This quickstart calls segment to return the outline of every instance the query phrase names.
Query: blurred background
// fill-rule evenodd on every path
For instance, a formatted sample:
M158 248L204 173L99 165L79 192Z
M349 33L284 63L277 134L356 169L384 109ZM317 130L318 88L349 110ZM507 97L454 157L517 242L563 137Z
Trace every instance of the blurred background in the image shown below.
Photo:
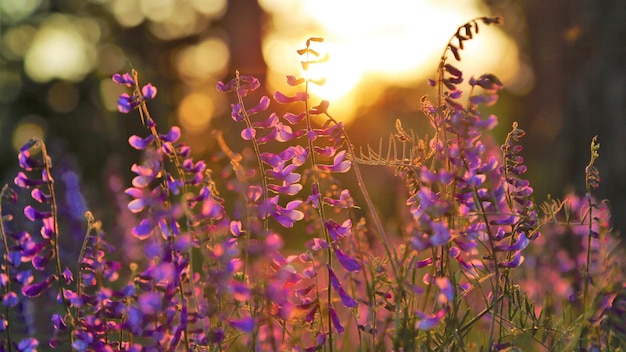
M428 133L419 103L421 95L434 93L425 83L433 76L445 45L458 26L477 16L503 16L504 25L483 27L478 37L469 42L459 66L467 78L489 72L498 75L506 86L497 105L484 113L495 113L501 122L494 132L495 142L502 143L514 120L528 133L523 142L528 174L539 202L549 194L558 199L572 189L584 195L584 170L590 155L589 146L593 135L598 135L601 146L598 166L603 180L596 196L611 200L614 226L618 231L626 228L626 20L625 0L554 0L550 1L516 0L257 0L0 0L0 182L11 183L17 169L17 148L32 136L44 138L57 165L72 171L85 192L85 205L106 219L110 192L126 188L132 176L129 168L138 156L126 143L129 134L144 134L138 114L121 115L116 108L117 96L124 90L111 82L111 74L138 69L142 83L152 82L159 90L158 98L148 104L158 123L179 125L196 158L210 159L217 149L210 130L219 129L234 137L242 129L229 118L231 98L216 91L216 81L232 79L235 71L259 77L265 91L288 90L284 75L300 75L299 50L310 36L324 37L326 42L315 48L330 55L330 61L320 69L328 82L314 92L316 99L330 100L330 114L345 122L356 146L376 145L392 132L397 118L419 135ZM379 196L381 211L392 217L399 200L388 197L390 187L401 187L393 173L367 168L372 193ZM228 140L235 151L245 146L236 137ZM118 183L112 182L112 175L123 175Z

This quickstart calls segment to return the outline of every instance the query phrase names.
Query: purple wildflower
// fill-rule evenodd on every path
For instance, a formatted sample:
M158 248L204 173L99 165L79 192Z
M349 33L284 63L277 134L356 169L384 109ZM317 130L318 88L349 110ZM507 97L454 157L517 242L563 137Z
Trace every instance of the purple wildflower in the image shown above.
M120 85L124 85L128 87L133 87L136 83L132 76L128 73L121 74L117 73L112 76L112 80L116 83Z
M228 321L231 325L237 329L243 331L241 332L250 333L254 328L254 319L251 317L245 317L240 319L234 320L230 320Z
M20 341L17 345L17 350L20 352L36 352L39 344L39 342L37 339L30 337L32 338L25 338Z
M344 328L331 302L328 303L328 308L330 313L331 319L336 332L340 334L344 332Z
M349 308L353 308L357 306L357 302L347 293L339 281L333 270L332 270L328 264L327 267L332 287L337 291L340 297L342 303L345 307Z
M345 254L339 247L335 246L334 247L334 251L337 257L337 258L342 266L346 271L353 272L360 270L362 266L361 265L358 260Z
M318 165L319 169L324 171L331 172L345 173L350 170L351 165L351 161L345 160L346 152L344 149L335 155L332 165Z
M52 285L52 284L57 278L53 275L49 275L47 278L40 282L32 284L26 285L22 288L22 294L27 297L35 297L39 296L42 292Z
M304 101L308 100L308 94L304 92L297 92L295 96L293 96L289 97L278 91L276 91L274 95L274 99L279 103L282 104L286 104L295 102L300 101L304 102Z
M422 312L415 312L421 318L416 324L416 328L420 330L428 330L432 329L438 325L442 320L445 315L445 310L441 309L434 314L426 314Z
M141 102L153 99L157 93L157 89L150 82L141 88L141 96L135 95L136 94L130 95L126 93L121 94L117 102L119 111L123 113L127 113L136 108L141 104ZM123 74L114 74L111 79L116 83L131 88L137 85L136 81L128 72Z
M253 91L260 87L260 83L256 77L250 76L245 75L241 76L238 75L230 81L226 83L219 81L217 84L217 90L223 93L233 91L237 91L238 96L245 97L249 91Z

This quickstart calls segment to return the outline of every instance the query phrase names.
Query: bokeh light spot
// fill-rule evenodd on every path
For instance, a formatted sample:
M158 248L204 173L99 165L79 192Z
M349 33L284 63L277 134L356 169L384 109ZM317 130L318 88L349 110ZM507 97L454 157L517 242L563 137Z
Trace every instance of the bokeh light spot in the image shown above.
M21 147L23 145L32 138L44 139L46 126L45 121L39 116L35 115L31 115L22 119L18 125L15 129L13 133L12 140L12 145L15 151L18 151Z
M102 79L99 86L100 96L101 102L106 110L111 111L117 111L117 100L119 99L119 95L128 91L125 87L120 86L116 84L110 79Z
M214 103L209 95L197 92L188 95L183 98L179 106L178 113L178 117L183 129L188 131L197 132L205 130L209 125L211 119L214 113Z
M10 29L4 34L2 42L2 56L9 59L16 60L21 60L27 51L37 31L35 27L28 25L22 25Z
M184 80L205 80L211 77L221 76L226 71L229 60L229 50L226 44L221 38L216 37L212 37L202 41L196 45L193 45L181 50L176 59L177 68L181 76Z
M106 75L111 75L120 72L127 64L126 56L121 48L115 44L111 44L107 43L99 46L97 50L98 52L98 64L97 69L99 73Z
M58 113L68 113L75 109L79 100L79 91L75 86L64 82L57 82L48 89L46 98L48 104L52 110Z
M5 0L0 2L0 18L8 22L9 24L18 22L27 18L33 14L42 4L42 0L19 0L15 1Z
M34 81L45 82L57 78L73 81L81 81L86 74L90 72L95 62L95 49L92 43L87 42L80 32L81 28L76 21L72 21L69 16L53 15L46 20L35 35L32 44L25 54L24 67L26 72Z
M149 23L149 29L155 36L162 40L171 40L186 37L193 34L198 33L204 28L205 21L201 20L200 17L194 9L188 3L179 3L176 7L172 8L168 16L158 21L153 21Z
M190 3L196 10L204 15L209 18L221 18L226 11L227 7L227 0L191 0Z
M423 86L427 78L433 75L448 41L458 26L473 18L488 15L489 11L481 1L431 0L390 0L383 2L375 0L345 0L341 1L325 0L259 0L260 5L270 15L263 43L263 54L268 65L268 89L272 90L285 90L284 73L297 74L301 72L299 61L303 59L294 52L294 48L303 48L306 39L311 36L323 37L326 41L319 45L330 54L329 62L320 66L320 72L326 71L326 84L320 88L311 85L311 91L316 99L330 100L333 115L346 122L353 118L361 107L375 104L387 87L402 87ZM520 63L517 46L496 26L486 29L483 24L479 37L469 42L462 54L463 61L457 66L469 75L478 75L487 72L500 76L506 87L508 80L516 79ZM345 114L340 117L337 111Z
M127 27L134 27L140 25L145 19L144 13L141 10L139 4L139 0L115 0L111 6L111 10L118 23L122 26Z
M157 22L163 21L169 18L173 14L175 7L181 5L172 0L140 0L140 10L149 20Z

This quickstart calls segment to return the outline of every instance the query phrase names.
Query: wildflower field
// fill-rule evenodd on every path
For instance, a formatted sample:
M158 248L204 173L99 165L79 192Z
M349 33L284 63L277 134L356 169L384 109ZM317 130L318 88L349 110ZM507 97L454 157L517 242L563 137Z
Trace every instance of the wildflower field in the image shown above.
M418 133L404 128L401 119L395 121L395 134L367 146L354 145L340 120L333 115L333 101L312 99L309 87L325 84L324 79L309 77L310 68L325 64L327 57L319 53L325 40L312 36L298 50L303 74L284 72L293 92L274 92L272 96L259 95L260 80L243 72L232 72L230 81L216 82L215 89L229 97L232 122L248 151L234 149L236 143L215 130L210 136L219 146L209 169L209 161L193 159L179 127L158 125L149 108L160 87L142 81L141 68L112 76L113 82L128 89L117 101L119 112L142 122L144 134L128 136L128 149L142 153L131 169L134 179L115 196L126 207L120 216L128 225L121 233L111 234L96 212L82 212L85 195L69 176L55 170L55 155L49 152L44 141L35 137L21 147L16 162L22 170L1 190L2 269L0 275L0 349L6 351L67 350L86 351L606 351L626 350L626 291L624 250L612 228L608 203L593 196L601 181L595 162L601 155L600 140L589 140L584 194L534 200L531 182L525 178L524 127L514 122L504 140L496 144L484 140L498 123L497 116L481 114L482 107L495 105L503 85L495 74L462 72L463 45L502 21L497 17L480 17L461 25L443 45L441 59L415 117L428 121L431 130ZM391 171L405 184L401 191L390 189L388 196L404 203L400 226L390 226L380 214L361 170L365 167Z

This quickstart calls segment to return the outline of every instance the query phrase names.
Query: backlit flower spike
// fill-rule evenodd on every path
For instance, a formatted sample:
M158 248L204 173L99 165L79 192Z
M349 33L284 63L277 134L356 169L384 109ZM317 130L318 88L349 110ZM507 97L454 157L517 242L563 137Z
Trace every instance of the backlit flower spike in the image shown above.
M142 92L142 96L144 100L149 100L154 99L157 93L157 88L150 83L149 83L145 85L144 85L141 90Z
M201 213L204 216L210 219L218 220L224 217L225 213L224 208L217 199L216 199L209 194L208 196L204 197L202 204ZM203 190L208 190L208 187L204 187Z
M114 82L120 85L123 85L130 88L134 87L136 83L132 76L128 73L121 74L117 73L115 73L112 77L113 82Z
M416 324L416 328L420 330L430 330L436 327L443 319L446 313L444 309L442 309L433 314L426 314L420 311L416 312L416 313L420 318Z
M262 96L260 100L258 105L254 107L249 109L246 111L248 115L253 115L263 111L267 110L270 104L270 99L266 96Z
M255 323L254 318L250 317L245 317L240 319L234 320L230 320L228 321L232 326L241 331L246 333L250 333L253 331Z
M327 146L323 148L322 147L314 146L314 151L318 154L322 156L329 157L333 157L337 151L338 149L337 147L333 146Z
M134 95L130 95L126 93L121 94L117 102L118 110L123 113L127 113L136 108L141 104L141 102L153 99L157 93L157 89L150 82L141 88L141 96ZM137 83L133 76L127 73L121 74L116 73L112 76L112 80L116 83L131 88L135 87Z
M280 163L282 163L288 160L291 160L293 164L299 166L305 163L308 157L308 148L304 148L298 145L299 146L290 146L283 150L283 151L276 154L274 153L261 153L260 159L267 164L273 167L278 167Z
M349 272L353 272L361 270L362 266L360 262L356 259L352 257L345 254L337 245L333 245L334 251L339 262L344 269Z
M18 187L27 189L30 188L38 186L44 184L44 181L37 179L33 179L28 177L25 173L20 171L16 176L14 179L14 182Z
M238 122L242 121L246 118L245 117L242 105L239 103L235 104L231 104L231 116L234 121Z
M271 113L268 117L267 119L259 121L252 122L252 127L259 128L272 128L276 126L276 125L279 121L278 117L275 113Z
M194 163L194 160L190 158L183 160L182 166L183 170L188 173L203 173L206 169L206 162L202 160L200 160Z
M286 125L281 122L278 122L275 127L276 133L276 140L279 142L286 142L292 140L301 136L307 132L304 130L298 130L294 132L290 126Z
M299 166L294 164L290 164L285 166L285 161L277 165L271 169L266 170L265 172L267 176L273 179L281 180L290 183L295 183L300 181L301 175L297 173L293 172Z
M250 141L256 137L256 131L254 128L250 127L246 127L241 131L241 135L240 133L242 139Z
M338 148L342 146L343 142L343 123L339 122L338 124L327 125L320 129L314 129L309 132L308 138L313 141L321 137L326 137L330 144Z
M260 87L260 83L258 79L252 76L246 75L239 75L239 72L236 72L236 77L230 81L226 83L219 81L216 86L217 90L223 93L228 92L236 91L239 97L246 97L248 93L257 89Z
M174 177L171 173L167 172L164 176L165 181L167 186L167 188L172 194L177 195L179 194L181 189L184 187L184 183L182 180L175 178Z
M287 228L293 227L296 222L304 218L304 213L297 209L303 201L295 200L288 203L285 208L284 208L276 204L276 210L272 214L275 220L283 226Z
M274 98L278 103L283 104L287 104L295 102L304 102L308 100L309 96L306 92L297 92L295 96L287 96L284 94L278 91L277 90L274 94Z
M272 191L276 193L279 193L289 195L295 195L304 187L300 184L296 183L291 183L284 181L283 180L282 185L270 184L267 185L267 188Z
M518 251L514 252L513 257L510 261L503 261L498 263L499 266L505 268L516 268L520 266L524 261L525 257L521 255L521 251Z
M29 205L27 205L24 209L24 213L27 218L32 221L40 220L46 218L50 218L53 214L49 211L43 211L45 212L40 211Z
M133 236L134 236L140 240L144 240L150 237L153 233L154 227L148 219L142 219L139 224L140 225L135 226L132 231Z
M495 75L491 74L482 74L478 79L470 78L469 84L473 86L479 86L483 88L486 92L490 94L494 94L498 91L503 89L504 87L502 83Z
M17 351L22 352L33 352L37 351L37 347L39 346L39 342L36 338L30 337L26 338L23 338L17 345Z
M324 224L329 234L333 240L337 240L342 237L351 236L352 221L350 219L346 219L341 225L336 222L332 219L328 219Z
M318 238L313 238L312 240L307 243L307 247L314 251L317 251L321 249L326 249L330 248L330 246L325 240Z
M26 148L25 150L21 150L18 154L18 161L20 168L21 168L27 171L31 171L37 169L41 169L45 166L42 161L35 159L31 157L30 149L33 142L30 142L25 144L22 148Z
M27 285L22 287L22 294L27 297L37 297L40 295L56 281L57 279L55 275L50 275L40 282Z
M319 103L318 105L313 107L309 110L309 114L312 115L318 115L327 114L330 103L328 101L324 100ZM319 81L316 81L315 81L312 80L310 81L314 83ZM324 81L320 81L323 84Z
M122 93L119 97L118 102L117 100L118 111L122 113L128 113L140 105L140 103L137 98L136 96L130 96L130 95L126 93Z
M258 144L263 144L276 140L277 136L277 132L276 129L272 129L270 132L263 136L255 139Z
M241 221L231 221L230 224L229 228L231 233L234 237L240 237L244 232L242 229L242 225Z
M50 216L51 217L46 217L42 219L43 227L42 225L40 233L42 237L43 238L47 240L51 239L54 234L55 228L54 218Z
M495 247L496 252L497 251L503 251L507 252L520 251L526 248L528 245L530 241L524 232L522 232L515 243L508 245L499 245Z
M348 189L343 189L340 194L339 199L335 199L328 197L324 197L324 202L334 208L340 208L349 209L354 207L355 205L353 198L352 198Z
M347 308L353 308L357 306L357 302L346 292L336 275L330 266L327 263L327 268L329 275L332 287L337 291L339 295L343 305Z
M440 304L447 304L453 300L455 291L454 287L450 281L447 277L439 277L435 279L435 282L440 291L437 300Z
M323 171L331 172L344 173L349 171L351 166L351 160L345 160L346 155L347 151L343 150L335 155L332 165L324 165L322 164L318 165L318 168Z
M328 307L332 322L336 332L340 334L344 332L344 328L336 312L336 311L331 302L328 302Z
M298 78L295 76L291 75L287 75L286 78L287 83L291 86L296 86L304 83L306 79L302 78Z
M162 141L165 142L175 143L180 139L181 135L181 129L177 126L172 126L168 132L167 134L160 134L159 136Z
M303 120L306 116L306 112L305 114L304 112L297 115L289 112L287 112L281 117L286 120L291 124L294 125L298 123Z
M149 135L148 137L144 138L134 135L132 135L128 140L129 145L134 148L138 150L143 150L153 143L154 139L154 135Z

